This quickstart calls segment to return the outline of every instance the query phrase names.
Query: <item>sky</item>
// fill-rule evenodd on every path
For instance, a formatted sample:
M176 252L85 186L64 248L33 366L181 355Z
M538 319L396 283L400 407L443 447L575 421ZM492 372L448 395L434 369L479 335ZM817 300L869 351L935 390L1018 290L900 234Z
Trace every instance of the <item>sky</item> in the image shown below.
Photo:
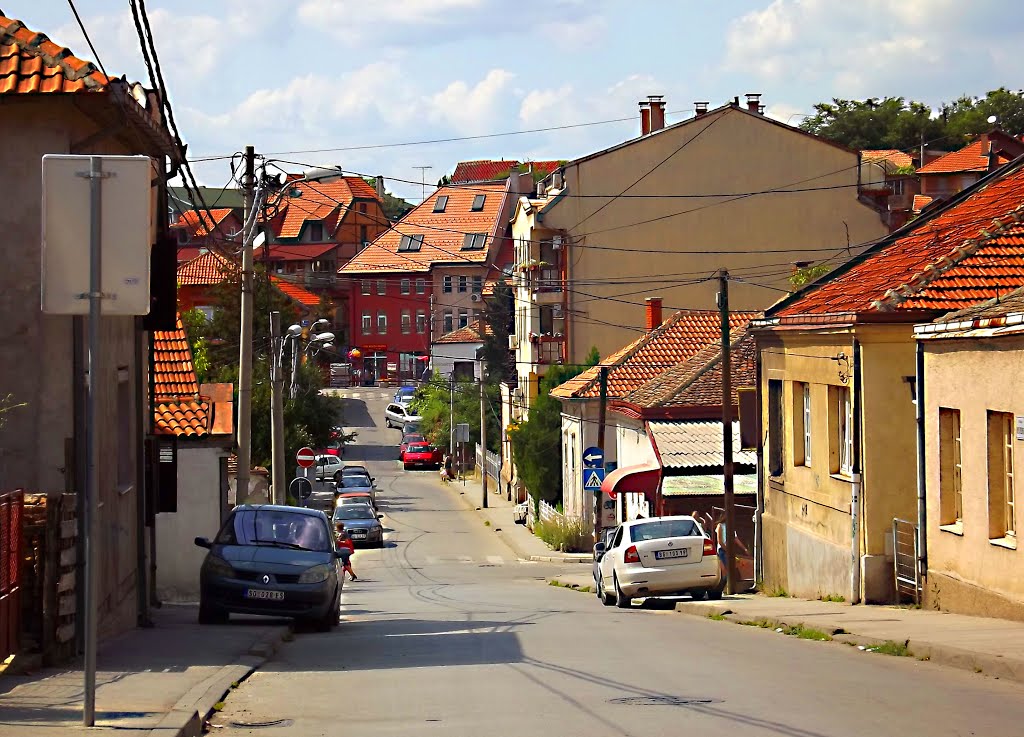
M694 101L710 101L712 108L750 92L759 92L770 116L796 125L817 103L835 98L903 96L933 105L1004 86L1016 89L1024 77L1024 17L1013 0L728 0L720 3L691 0L290 0L146 0L172 107L191 158L229 156L249 144L294 172L309 166L339 166L347 172L384 176L390 191L418 202L421 177L431 184L462 160L507 158L520 160L573 159L639 135L638 101L651 94L665 95L669 124L691 116ZM107 73L149 83L127 0L74 0ZM2 11L87 59L95 60L66 1L0 0ZM194 164L199 182L221 188L231 177L224 159ZM516 135L416 145L392 145L512 132ZM554 131L521 132L560 126L577 126Z

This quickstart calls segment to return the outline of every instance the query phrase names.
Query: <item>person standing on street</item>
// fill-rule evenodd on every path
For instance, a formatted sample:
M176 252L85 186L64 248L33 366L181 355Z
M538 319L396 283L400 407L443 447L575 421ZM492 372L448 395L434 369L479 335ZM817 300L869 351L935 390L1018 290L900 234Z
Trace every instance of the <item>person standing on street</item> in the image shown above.
M351 557L355 554L354 545L348 533L345 528L344 523L339 521L337 524L337 548L342 551L343 573L347 573L353 581L357 580L357 575L355 574L351 564Z

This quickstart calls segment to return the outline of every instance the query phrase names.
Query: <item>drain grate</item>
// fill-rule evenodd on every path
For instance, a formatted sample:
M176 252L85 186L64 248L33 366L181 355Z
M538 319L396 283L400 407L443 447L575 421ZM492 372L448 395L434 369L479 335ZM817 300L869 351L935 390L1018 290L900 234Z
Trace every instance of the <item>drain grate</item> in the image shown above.
M252 722L234 721L228 723L233 727L247 729L252 729L276 727L287 727L292 726L294 720L288 719L278 719L274 720Z
M681 706L704 705L720 703L720 699L668 696L637 696L633 697L623 697L610 699L608 703L631 706Z

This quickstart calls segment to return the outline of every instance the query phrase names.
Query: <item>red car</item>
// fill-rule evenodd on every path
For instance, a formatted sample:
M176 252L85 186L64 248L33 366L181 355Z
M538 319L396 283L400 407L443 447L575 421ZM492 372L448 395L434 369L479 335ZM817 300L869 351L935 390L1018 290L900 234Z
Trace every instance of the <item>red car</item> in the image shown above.
M426 442L415 442L409 444L401 455L401 460L405 469L408 470L413 467L431 467L437 469L441 468L442 460L442 453L440 449L433 446Z
M400 446L400 455L405 452L406 448L412 443L423 443L427 442L425 437L421 434L417 433L405 433L403 436Z

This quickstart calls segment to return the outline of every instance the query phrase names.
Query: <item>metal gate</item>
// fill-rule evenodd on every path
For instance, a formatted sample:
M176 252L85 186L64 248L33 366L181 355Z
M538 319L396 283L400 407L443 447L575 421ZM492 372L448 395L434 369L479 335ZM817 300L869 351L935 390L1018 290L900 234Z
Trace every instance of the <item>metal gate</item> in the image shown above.
M894 517L893 524L893 542L896 603L900 603L909 597L916 604L920 605L920 582L918 574L919 570L918 562L919 558L918 528L914 523Z
M21 590L20 583L23 492L15 491L0 494L0 661L17 652L19 643L21 604Z

